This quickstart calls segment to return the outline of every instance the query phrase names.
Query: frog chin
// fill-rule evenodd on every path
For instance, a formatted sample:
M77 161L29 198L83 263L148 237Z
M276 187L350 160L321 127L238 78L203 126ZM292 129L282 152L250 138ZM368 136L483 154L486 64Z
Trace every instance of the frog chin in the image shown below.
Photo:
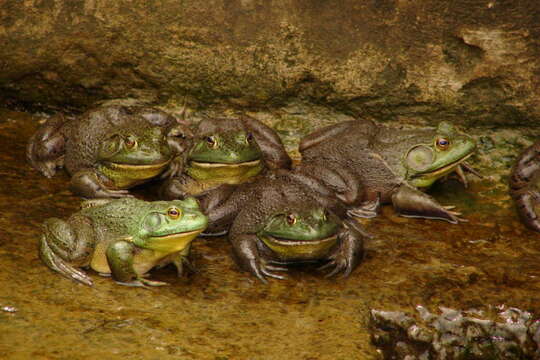
M216 163L202 162L191 160L186 170L189 176L197 180L202 181L225 183L233 185L242 183L261 172L263 168L262 160L258 159L256 160L237 163Z
M268 234L264 234L259 236L259 237L267 247L273 251L277 256L283 260L312 260L324 257L335 244L338 240L337 234L322 239L306 240L287 239L275 237Z
M170 159L154 164L130 164L118 163L107 161L103 161L99 167L101 172L111 180L116 188L121 189L126 189L155 177L164 171L171 161L171 159Z
M436 180L453 172L466 160L473 154L471 153L447 165L430 172L425 172L413 175L409 181L410 184L416 187L428 187L432 185Z
M147 239L141 247L148 249L153 250L157 252L170 254L176 252L181 251L187 247L204 229L199 229L193 231L178 233L171 234L160 236L152 236Z

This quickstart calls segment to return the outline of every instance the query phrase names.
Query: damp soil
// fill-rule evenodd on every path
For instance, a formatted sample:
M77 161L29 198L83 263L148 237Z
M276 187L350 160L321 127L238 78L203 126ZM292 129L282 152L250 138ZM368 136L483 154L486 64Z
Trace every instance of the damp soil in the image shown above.
M376 359L380 356L371 344L368 326L368 309L412 311L417 304L432 308L443 306L457 309L515 307L540 315L540 235L526 229L519 221L504 184L487 181L473 183L467 189L452 179L436 185L430 192L445 205L456 205L468 222L454 225L443 222L396 217L390 207L385 207L381 217L363 222L375 238L367 242L366 258L349 278L327 278L313 266L292 268L286 281L272 280L266 285L239 270L230 257L230 247L225 238L201 238L194 242L192 258L199 272L177 279L174 268L168 268L152 271L152 278L169 282L167 287L149 289L124 287L89 270L95 285L90 287L65 279L44 266L36 255L42 220L51 217L65 218L78 209L80 201L67 190L68 178L62 171L50 180L45 178L26 164L25 149L27 139L37 126L37 118L28 114L1 110L0 115L0 322L0 359L118 359L122 358L149 359ZM151 188L137 192L138 196L150 199L153 193Z

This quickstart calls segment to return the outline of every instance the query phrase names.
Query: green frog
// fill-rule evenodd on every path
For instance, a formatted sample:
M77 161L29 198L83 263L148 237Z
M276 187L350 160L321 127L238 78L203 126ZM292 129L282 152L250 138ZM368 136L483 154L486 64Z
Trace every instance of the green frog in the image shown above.
M266 169L285 168L290 168L291 161L279 137L274 130L255 119L245 115L238 119L213 118L202 120L194 131L195 135L189 150L185 152L183 174L169 180L162 186L161 197L165 199L173 199L186 197L191 195L201 197L222 185L237 185L251 180Z
M46 219L43 226L44 230L40 242L39 254L44 263L53 270L67 277L87 285L93 285L91 278L79 267L89 267L103 275L110 275L120 284L132 286L161 286L167 283L145 279L145 274L154 267L172 263L177 267L178 275L182 275L184 263L189 265L188 258L191 242L207 227L208 219L201 211L198 202L193 197L182 200L149 202L132 198L120 199L94 199L83 202L81 210L73 215L65 221L57 218Z
M185 151L186 139L191 134L188 127L176 121L174 117L154 108L142 106L103 106L90 110L77 118L68 118L63 115L54 116L44 123L30 139L27 148L27 157L31 165L48 177L52 177L58 168L64 167L71 176L70 188L74 193L87 198L116 198L130 196L127 189L159 176L166 178L174 176L181 171L183 165L181 155Z
M437 180L455 171L460 179L466 183L464 172L468 171L480 176L465 162L476 150L476 141L468 135L460 133L449 122L441 122L436 129L420 129L412 130L398 129L377 125L373 121L358 120L338 124L318 130L302 139L300 146L302 162L297 171L311 174L321 179L336 190L346 203L353 206L349 212L351 216L368 217L376 216L382 203L392 203L397 212L403 216L445 220L454 224L461 220L460 213L441 205L432 197L422 191L430 186Z

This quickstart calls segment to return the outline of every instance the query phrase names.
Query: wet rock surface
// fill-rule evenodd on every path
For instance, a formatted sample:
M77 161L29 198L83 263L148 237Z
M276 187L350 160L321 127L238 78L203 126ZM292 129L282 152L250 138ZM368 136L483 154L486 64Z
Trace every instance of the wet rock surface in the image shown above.
M375 116L379 119L405 121L415 116L429 122L442 119L477 125L538 125L540 120L540 3L535 0L498 1L480 0L458 0L450 2L385 0L361 2L349 0L336 3L317 0L235 0L187 1L167 0L149 2L145 0L88 0L73 2L51 0L29 1L5 0L0 5L0 97L19 103L36 105L86 108L97 100L129 96L155 103L179 95L188 95L204 103L224 103L246 108L282 104L293 96L317 104L325 104L345 111Z
M369 329L369 309L413 313L417 304L433 310L439 307L483 310L503 305L529 312L536 319L540 313L540 235L527 229L520 223L509 195L506 180L512 160L529 140L515 129L496 132L472 129L473 135L487 138L475 160L487 177L484 181L471 183L468 190L453 179L436 185L430 192L444 205L454 204L470 222L458 225L435 221L399 218L386 206L381 216L364 222L369 232L377 236L366 244L367 257L348 279L327 279L312 266L292 269L288 280L261 284L248 274L239 271L230 256L230 247L225 238L196 239L191 254L199 273L178 279L172 267L152 271L153 279L171 282L170 286L158 289L126 288L89 271L95 284L92 288L74 283L48 270L38 258L37 251L41 223L48 217L66 218L78 209L80 200L66 190L70 179L64 173L53 179L44 178L24 161L26 141L36 128L39 116L1 110L0 118L0 283L0 358L88 359L97 358L119 359L129 357L155 359L284 359L379 359L380 355L371 343ZM270 125L294 118L300 127L287 133L287 125L280 130L290 149L294 148L300 134L322 124L340 121L342 117L326 110L317 125L306 121L310 113L305 107L292 105L279 111L252 113ZM134 189L138 197L151 199L155 195L156 187Z
M385 359L405 359L409 360L422 359L468 359L489 360L534 359L540 358L540 319L534 319L530 313L516 308L505 309L503 305L497 309L491 309L490 313L475 310L463 311L441 307L439 312L432 313L422 306L416 306L417 313L413 315L400 312L390 312L371 309L372 341L380 349Z

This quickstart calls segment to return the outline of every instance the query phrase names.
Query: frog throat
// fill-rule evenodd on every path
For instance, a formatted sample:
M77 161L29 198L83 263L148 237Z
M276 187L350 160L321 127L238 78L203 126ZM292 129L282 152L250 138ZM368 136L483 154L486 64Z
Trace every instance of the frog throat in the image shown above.
M144 240L142 244L138 244L138 241L134 241L135 245L139 246L142 248L150 249L155 251L169 254L184 250L205 228L202 228L197 230L186 232L172 234L161 236L153 236L148 238Z
M307 241L301 240L286 239L274 237L270 235L267 234L263 235L259 235L259 237L267 247L271 249L277 256L284 260L310 260L324 257L337 242L338 240L337 234L321 239Z
M413 175L410 180L410 184L416 187L428 187L432 185L436 180L456 170L457 167L471 156L474 154L472 152L464 157L453 162L436 170L429 172L422 173L418 173Z
M98 170L109 179L117 189L126 189L150 179L162 173L171 161L171 159L160 163L140 165L132 164L124 164L109 162L103 162L98 166Z
M187 174L194 179L201 181L207 181L219 183L224 183L233 185L242 183L257 175L263 170L263 162L259 159L251 161L232 164L222 163L210 163L206 162L190 161L189 165L186 170Z

